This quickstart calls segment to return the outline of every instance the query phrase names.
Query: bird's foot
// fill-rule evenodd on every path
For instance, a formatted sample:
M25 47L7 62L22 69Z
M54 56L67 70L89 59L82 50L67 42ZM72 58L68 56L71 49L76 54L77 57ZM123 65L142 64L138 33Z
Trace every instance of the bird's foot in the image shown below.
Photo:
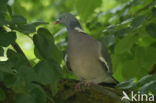
M81 87L84 83L85 82L80 82L76 84L75 87L76 90L81 91Z
M87 87L87 89L90 89L90 86L97 83L93 82L80 82L76 84L75 89L79 91L82 91L82 86L85 85L83 86Z
M93 84L97 84L94 82L87 82L86 84L85 82L85 87L86 85L89 90L91 88L89 87Z

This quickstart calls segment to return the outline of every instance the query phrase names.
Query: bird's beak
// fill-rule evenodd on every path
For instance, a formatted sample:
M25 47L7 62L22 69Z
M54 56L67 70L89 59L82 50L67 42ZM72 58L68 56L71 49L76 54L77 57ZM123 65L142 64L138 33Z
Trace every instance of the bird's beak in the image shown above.
M53 23L56 24L60 23L60 20L58 19Z

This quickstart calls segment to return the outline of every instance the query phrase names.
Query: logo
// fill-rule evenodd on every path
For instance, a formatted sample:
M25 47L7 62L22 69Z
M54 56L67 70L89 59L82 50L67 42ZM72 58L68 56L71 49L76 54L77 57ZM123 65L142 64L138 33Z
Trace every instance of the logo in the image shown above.
M128 95L124 90L123 93L123 97L121 99L122 102L125 98L126 99L130 101L154 101L154 95L152 94L142 94L139 90L138 93L134 93L134 91L131 91L130 95Z

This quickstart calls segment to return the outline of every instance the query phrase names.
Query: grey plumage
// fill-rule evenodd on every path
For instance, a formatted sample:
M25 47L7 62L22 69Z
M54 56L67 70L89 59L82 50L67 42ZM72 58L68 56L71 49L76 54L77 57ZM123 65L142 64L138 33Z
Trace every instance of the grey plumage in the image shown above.
M105 46L104 46L99 42L95 40L95 39L83 32L82 33L82 29L79 23L73 15L68 13L64 13L66 14L62 14L59 19L59 22L66 25L68 32L68 38L67 57L67 62L69 67L70 65L72 72L80 78L80 80L87 82L102 83L102 82L107 83L117 83L116 80L113 79L112 74L112 66L111 61L109 55Z

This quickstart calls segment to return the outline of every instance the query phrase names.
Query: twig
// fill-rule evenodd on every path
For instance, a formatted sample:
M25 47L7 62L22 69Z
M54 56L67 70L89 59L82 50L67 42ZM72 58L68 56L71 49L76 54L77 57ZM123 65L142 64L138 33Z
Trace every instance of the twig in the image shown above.
M97 91L101 93L109 96L113 98L119 102L120 103L131 103L127 100L121 101L120 96L113 92L107 89L102 86L98 85L92 85L91 88L92 89Z

